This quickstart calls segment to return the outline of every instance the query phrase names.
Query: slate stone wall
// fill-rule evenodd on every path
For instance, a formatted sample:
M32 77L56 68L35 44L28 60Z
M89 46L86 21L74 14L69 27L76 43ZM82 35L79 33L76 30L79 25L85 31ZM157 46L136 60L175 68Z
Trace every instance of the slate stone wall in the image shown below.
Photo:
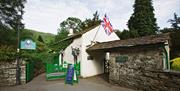
M115 84L126 87L140 90L149 91L180 91L180 73L176 72L168 72L164 70L163 69L163 61L162 48L158 47L147 48L145 47L135 47L133 48L117 49L113 51L111 51L110 56L110 65L109 82L113 84ZM115 58L119 56L126 56L129 58L124 62L117 62Z
M16 61L0 61L0 86L15 85L16 85ZM21 60L20 63L21 67L20 65L21 71L21 77L20 75L21 80L21 84L25 84L26 82L26 67L25 62Z

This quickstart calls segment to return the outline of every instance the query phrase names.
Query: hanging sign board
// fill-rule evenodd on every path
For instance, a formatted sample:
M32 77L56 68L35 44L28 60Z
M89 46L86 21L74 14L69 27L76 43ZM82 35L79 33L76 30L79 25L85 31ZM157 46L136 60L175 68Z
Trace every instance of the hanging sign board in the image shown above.
M74 67L71 63L70 65L69 63L66 76L66 81L65 82L66 84L70 84L73 85L73 81L74 73Z
M20 42L20 49L28 49L35 50L36 48L36 43L34 42L30 39L26 39L26 40Z

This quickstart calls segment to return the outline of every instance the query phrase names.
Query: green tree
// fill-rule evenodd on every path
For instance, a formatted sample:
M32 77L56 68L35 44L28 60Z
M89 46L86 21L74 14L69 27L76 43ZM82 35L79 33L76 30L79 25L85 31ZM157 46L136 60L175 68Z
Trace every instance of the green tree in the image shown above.
M55 41L58 41L63 39L67 37L68 35L68 31L64 30L66 29L63 29L59 30L59 31L56 37L55 36Z
M23 29L21 30L20 31L20 40L30 39L34 41L36 40L33 35L34 35L36 34L29 31L31 30Z
M16 30L15 32L14 30L8 31L7 30L5 31L0 29L0 45L10 45L8 46L12 45L10 46L16 46L17 44L17 40L16 42L17 36ZM9 30L9 29L8 28L8 30Z
M0 45L13 45L13 46L17 45L17 31L14 30L16 30L18 25L19 25L19 28L23 28L23 23L21 21L23 13L24 3L27 1L25 0L0 0L0 43L1 43Z
M79 18L74 17L70 17L68 18L62 22L60 24L60 28L58 29L58 33L55 37L55 41L54 42L59 44L53 45L53 50L57 51L58 53L59 51L60 50L65 48L71 43L70 40L66 41L65 41L62 43L60 43L58 42L68 37L69 29L72 28L74 33L77 33L81 31L81 30L80 26L82 22Z
M23 7L24 9L24 5L26 1L27 0L0 0L0 25L1 29L7 28L7 27L12 29L16 29L19 24L19 28L23 28L24 27L22 21L21 23L23 12L24 14Z
M154 9L152 5L152 0L135 0L135 3L133 7L134 7L134 12L131 16L128 22L128 27L131 33L131 37L135 37L144 36L148 35L155 34L158 29L156 22L156 19L154 13L153 14Z
M171 23L171 28L164 28L159 30L159 32L163 33L172 32L176 32L180 31L180 16L179 18L175 12L174 15L174 19L170 19L167 21Z
M176 30L179 30L180 28L180 16L179 18L175 12L174 14L174 19L169 19L168 22L170 22L172 27Z
M93 14L93 18L87 19L84 21L83 22L79 19L74 17L70 17L68 18L64 21L60 23L60 28L58 29L58 33L55 38L55 42L57 43L62 40L68 37L69 29L69 28L73 28L75 34L76 34L86 29L95 25L100 24L100 21L98 12L97 11ZM59 43L59 45L53 45L55 46L57 47L53 47L55 48L53 49L58 51L67 47L72 41L73 40L65 40L67 41L63 41L63 43Z
M83 22L78 18L74 17L70 17L68 18L64 21L61 23L60 24L60 29L59 27L58 32L61 32L61 30L65 30L68 31L71 27L74 31L74 33L76 33L80 31L81 31L80 24Z
M100 24L101 20L99 19L99 15L97 10L93 15L93 16L92 20L91 18L87 19L86 20L82 22L80 26L82 30L86 29L95 25Z
M79 18L74 17L70 17L65 20L64 21L60 23L60 28L58 29L58 34L61 34L59 32L61 32L61 30L65 31L63 30L68 31L71 27L74 31L74 33L79 33L80 31L84 31L83 30L95 25L100 24L101 19L100 21L99 16L98 11L97 11L93 14L93 18L91 19L92 18L86 19L86 20L82 22Z
M59 30L58 35L56 35L55 39L55 43L59 43L54 45L53 46L53 50L57 51L58 52L61 50L66 48L72 41L71 40L67 40L62 42L62 40L68 37L68 31L64 29L60 29L62 30Z
M41 35L38 36L38 41L40 42L45 43Z
M92 19L95 23L95 21L99 21L99 15L97 10L93 15L93 19Z
M116 33L120 39L127 39L131 37L130 34L130 32L129 31L124 29L121 33L121 31L116 31Z

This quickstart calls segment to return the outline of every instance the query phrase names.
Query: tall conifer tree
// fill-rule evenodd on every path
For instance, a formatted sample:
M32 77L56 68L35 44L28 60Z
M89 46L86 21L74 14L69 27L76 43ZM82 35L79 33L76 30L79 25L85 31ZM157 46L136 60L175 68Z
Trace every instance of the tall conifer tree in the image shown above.
M20 29L21 28L24 28L24 25L21 21L23 17L22 14L23 16L24 10L23 12L24 6L24 5L26 2L26 0L0 0L0 28L2 31L3 27L7 28L16 29L18 25Z
M135 37L144 36L148 35L155 34L158 29L156 22L155 14L153 13L154 9L152 4L152 0L135 0L135 3L133 7L134 7L134 12L130 18L128 22L128 29L129 27L131 37Z

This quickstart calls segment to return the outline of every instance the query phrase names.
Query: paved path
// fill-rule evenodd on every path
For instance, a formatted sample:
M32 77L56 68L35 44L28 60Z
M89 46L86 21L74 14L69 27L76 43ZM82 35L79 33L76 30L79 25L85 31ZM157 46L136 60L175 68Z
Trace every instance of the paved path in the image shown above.
M65 85L63 79L50 81L46 81L45 78L45 74L43 74L35 78L30 82L24 85L14 86L4 87L0 87L0 91L135 91L133 90L117 86L114 86L108 83L103 79L100 77L98 77L98 76L85 79L80 79L78 84L72 85L74 86L69 85Z

